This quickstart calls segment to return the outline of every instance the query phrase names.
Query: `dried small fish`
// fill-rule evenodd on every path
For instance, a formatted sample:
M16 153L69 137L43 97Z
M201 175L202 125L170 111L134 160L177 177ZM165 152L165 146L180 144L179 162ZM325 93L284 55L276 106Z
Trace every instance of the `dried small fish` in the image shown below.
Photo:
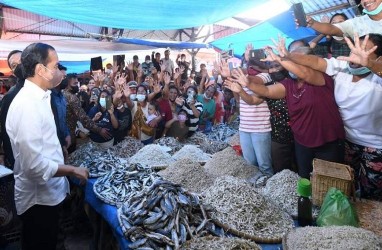
M185 159L187 158L197 162L205 162L211 158L211 156L207 154L204 153L201 149L194 145L191 145L187 144L189 145L184 145L180 150L175 153L172 157L174 160L178 160Z
M173 160L170 154L166 152L165 148L159 145L153 144L149 144L151 145L147 145L140 150L134 155L130 158L130 163L137 163L148 166L168 166Z
M221 249L231 250L235 249L239 250L259 250L262 248L255 243L251 241L238 238L216 237L208 236L206 237L202 237L194 238L191 240L186 242L182 247L183 250L198 250L202 249L215 250L223 250Z
M131 164L127 166L129 167L114 169L107 174L102 177L98 178L93 187L93 189L97 197L102 200L106 203L113 205L119 205L125 202L131 198L135 193L141 191L144 187L149 186L153 183L154 180L161 177L151 170L151 168L148 168L139 164Z
M136 154L140 149L144 147L144 144L139 140L135 138L131 137L125 137L125 139L120 142L109 149L109 151L113 154L118 157L124 158L128 158Z
M151 247L155 249L165 248L168 249L177 249L187 240L187 233L191 236L196 234L195 230L191 231L190 227L197 228L203 230L208 219L203 207L200 203L195 202L197 195L190 193L179 185L165 180L157 179L151 186L147 187L140 192L136 192L131 198L118 209L118 219L126 238L132 241L141 240L142 236L147 240L141 245L139 241L139 247ZM134 244L131 248L136 249ZM156 197L160 197L159 201Z
M204 192L204 203L209 205L214 209L209 213L213 219L238 231L251 235L264 238L269 238L281 240L284 234L293 227L294 223L291 217L281 210L277 210L273 204L268 202L252 185L242 180L229 176L218 178L213 185Z
M154 143L156 144L170 148L171 148L171 152L169 153L173 153L179 150L183 147L182 143L181 143L176 139L172 137L162 137L162 138L155 140Z

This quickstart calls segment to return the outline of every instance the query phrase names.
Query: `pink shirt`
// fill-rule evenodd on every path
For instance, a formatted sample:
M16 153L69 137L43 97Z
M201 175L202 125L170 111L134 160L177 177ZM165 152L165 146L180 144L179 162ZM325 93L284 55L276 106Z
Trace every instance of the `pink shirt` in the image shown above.
M326 84L323 86L314 86L306 83L298 90L296 80L290 79L285 79L282 83L286 89L286 98L290 119L290 125L295 139L298 143L307 147L317 147L329 142L345 138L345 133L343 123L334 96L334 80L329 76L324 74Z

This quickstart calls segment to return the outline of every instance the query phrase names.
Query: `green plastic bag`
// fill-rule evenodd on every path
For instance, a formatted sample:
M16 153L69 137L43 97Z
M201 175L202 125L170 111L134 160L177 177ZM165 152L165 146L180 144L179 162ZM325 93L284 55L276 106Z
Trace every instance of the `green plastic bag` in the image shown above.
M317 219L317 226L327 226L336 225L340 226L347 225L351 226L358 227L358 218L356 212L346 196L341 191L337 189L332 187L328 191L324 199L319 215Z

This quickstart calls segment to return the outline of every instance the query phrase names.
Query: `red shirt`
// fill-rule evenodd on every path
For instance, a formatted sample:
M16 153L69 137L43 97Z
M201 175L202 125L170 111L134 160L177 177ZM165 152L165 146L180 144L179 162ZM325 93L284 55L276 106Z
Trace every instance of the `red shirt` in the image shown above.
M290 118L290 125L295 139L298 143L307 147L317 147L329 142L345 138L344 126L334 96L334 80L329 76L324 74L326 84L323 86L314 86L306 83L298 90L296 80L290 79L285 79L282 83L286 89L286 100Z
M172 119L173 117L171 107L168 99L162 99L158 100L158 103L162 117L162 119L166 122Z

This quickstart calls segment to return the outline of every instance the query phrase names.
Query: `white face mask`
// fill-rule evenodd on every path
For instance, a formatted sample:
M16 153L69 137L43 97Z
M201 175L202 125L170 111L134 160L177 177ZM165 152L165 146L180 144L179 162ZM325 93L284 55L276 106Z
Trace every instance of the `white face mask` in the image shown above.
M101 97L99 101L100 106L104 108L106 108L106 98L102 97Z
M112 69L106 69L105 72L105 74L109 75L113 73Z
M42 79L43 78L51 84L53 89L54 88L57 87L61 82L63 78L62 72L57 69L53 71L48 68L47 67L43 65L47 70L51 73L52 77L53 78L49 79L41 75Z
M143 102L145 100L146 96L146 95L141 94L137 94L136 97L138 102Z
M136 94L131 94L130 96L130 100L134 101L135 99L136 101Z
M145 61L147 65L148 64L150 63L150 60L147 60Z

